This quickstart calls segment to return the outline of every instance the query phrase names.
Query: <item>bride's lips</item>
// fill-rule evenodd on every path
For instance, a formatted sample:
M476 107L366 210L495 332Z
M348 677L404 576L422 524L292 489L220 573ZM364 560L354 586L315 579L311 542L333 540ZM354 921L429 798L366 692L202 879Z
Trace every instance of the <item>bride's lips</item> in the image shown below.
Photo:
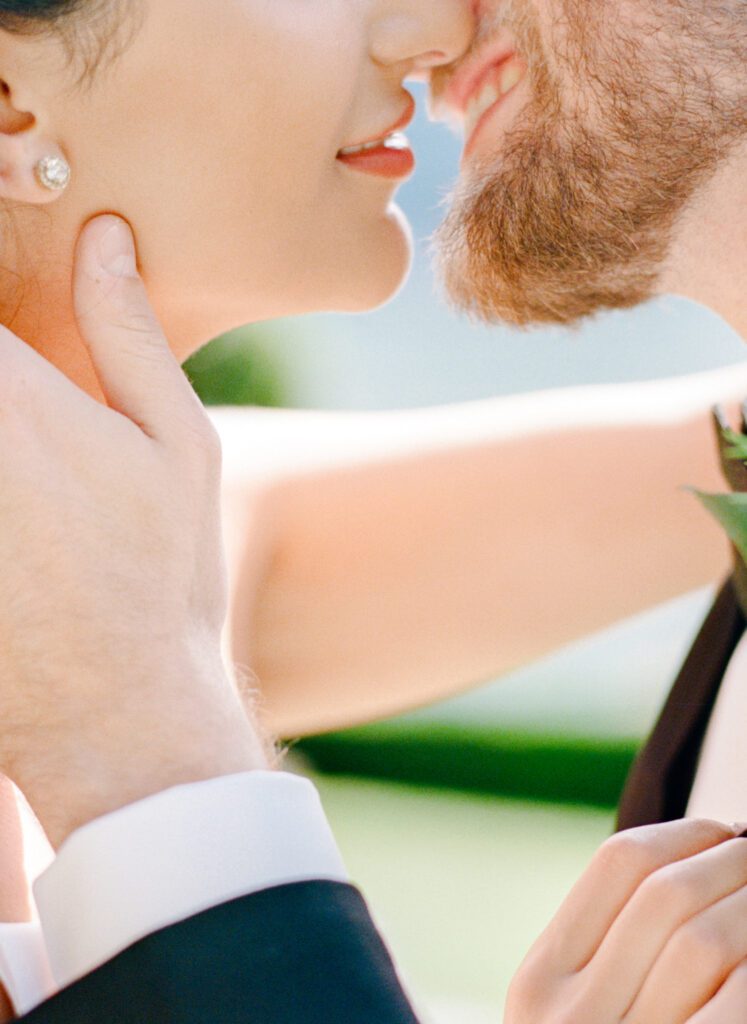
M403 179L411 174L415 166L415 158L403 130L412 122L415 112L415 100L409 93L405 109L395 122L382 132L372 135L361 141L341 148L336 157L338 161L357 171L378 177L393 179Z

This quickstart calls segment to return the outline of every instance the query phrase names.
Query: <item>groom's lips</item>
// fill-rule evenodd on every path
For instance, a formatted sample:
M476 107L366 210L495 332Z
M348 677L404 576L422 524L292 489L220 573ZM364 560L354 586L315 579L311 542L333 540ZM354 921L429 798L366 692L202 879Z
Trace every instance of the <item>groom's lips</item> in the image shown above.
M463 162L478 148L480 137L488 124L506 127L522 104L521 97L510 96L526 75L527 65L518 52L513 34L505 29L489 41L477 47L474 53L466 58L454 73L433 104L435 114L451 121L455 118L462 124L465 136Z
M522 58L513 55L488 71L474 95L474 106L470 102L465 119L465 147L463 155L463 163L471 157L474 152L486 143L487 129L491 128L487 145L494 150L501 136L508 130L525 101L526 95L516 89L526 77L527 67Z
M501 32L499 36L481 47L472 55L466 58L454 73L439 100L438 106L443 105L463 116L472 97L477 91L485 78L493 68L508 60L516 54L515 42L508 33Z

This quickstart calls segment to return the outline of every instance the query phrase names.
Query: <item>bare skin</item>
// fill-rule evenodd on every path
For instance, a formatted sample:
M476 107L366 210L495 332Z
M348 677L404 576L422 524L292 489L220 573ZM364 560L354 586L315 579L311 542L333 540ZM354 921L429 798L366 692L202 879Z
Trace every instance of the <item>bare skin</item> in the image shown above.
M150 180L123 163L121 153L109 145L113 118L117 125L141 124L122 103L143 102L144 83L152 87L161 82L161 61L158 62L158 73L141 78L143 68L155 68L153 56L165 42L184 50L206 42L202 19L208 9L196 3L190 4L186 17L183 0L178 5L179 19L174 4L158 4L158 18L148 24L157 30L140 37L130 64L121 65L109 80L111 92L89 92L81 107L60 89L56 76L50 76L44 60L39 58L53 54L14 48L10 39L3 39L7 79L1 130L0 158L13 165L13 173L5 175L4 185L21 180L23 187L3 193L5 199L31 205L42 202L41 194L26 192L40 148L57 144L76 157L80 188L70 192L50 216L50 234L43 239L33 233L40 220L26 210L19 217L21 232L30 243L31 262L14 266L11 258L7 266L41 285L41 294L44 296L44 306L33 302L33 289L28 290L28 302L16 311L24 338L97 398L113 399L110 403L122 414L135 412L131 427L141 428L143 410L125 384L128 376L113 362L139 351L133 338L143 340L143 325L147 326L148 356L140 352L135 360L141 371L145 365L154 375L147 374L160 399L170 392L166 383L177 385L172 372L169 378L160 377L165 363L151 361L156 351L159 359L166 353L166 341L160 330L154 330L154 318L143 306L135 309L135 321L124 321L121 315L107 325L116 329L99 335L84 331L85 337L75 334L69 301L70 274L58 268L69 268L79 225L95 210L112 207L112 203L139 227L142 222L143 269L151 286L157 310L162 317L169 343L181 358L190 347L196 347L207 334L231 325L220 318L225 315L231 322L290 311L281 305L279 294L269 294L264 290L266 279L277 277L278 264L268 258L280 253L280 270L289 271L288 259L297 254L297 220L261 232L241 201L240 190L244 183L244 145L253 157L257 152L264 158L268 153L242 136L241 146L226 143L238 143L239 133L228 131L213 140L222 147L205 147L205 152L216 158L215 170L221 169L224 152L235 154L234 177L231 179L236 192L226 204L203 167L191 163L196 129L218 122L223 125L243 124L243 115L256 106L252 98L229 82L219 107L223 120L206 116L215 112L216 78L200 97L200 103L183 103L181 108L199 112L197 126L192 121L173 117L173 110L160 108L150 120L155 128L146 139L123 139L123 150L137 155L154 174ZM111 701L107 699L107 715L122 734L116 743L102 743L100 724L107 716L97 713L91 697L102 696L95 682L101 678L101 666L92 664L92 672L79 677L80 691L69 690L71 673L47 681L52 711L58 704L65 709L65 701L73 698L62 717L56 721L52 712L44 730L27 729L27 736L36 735L22 749L11 751L6 770L12 770L31 797L56 844L80 823L180 779L204 776L253 766L263 760L257 760L240 723L232 699L208 706L202 702L212 682L218 682L221 695L231 691L223 688L224 679L218 668L215 608L195 629L191 619L186 634L193 641L208 621L210 640L203 652L205 660L188 658L188 667L197 671L185 673L173 648L159 648L160 656L152 664L139 666L138 682L147 688L149 680L158 679L161 698L171 703L160 712L144 702L154 720L169 719L175 708L184 711L184 679L192 680L196 712L192 724L198 733L181 728L168 730L181 738L167 765L140 764L139 769L123 779L119 777L121 751L129 749L129 739L143 739L148 748L151 725L140 720L136 727L124 717L111 716ZM354 5L355 12L365 16L356 21L352 41L363 44L350 50L352 67L358 68L361 55L366 54L366 72L387 71L379 78L350 80L362 88L343 93L350 102L343 109L332 138L325 137L325 142L335 142L319 165L327 168L327 157L333 165L336 146L356 140L347 137L348 130L362 126L361 115L369 116L372 108L360 107L356 100L371 97L372 80L379 88L376 116L396 99L401 100L401 85L404 75L434 60L446 62L457 57L469 34L468 5L450 3L448 0L410 0L393 18L388 2ZM331 258L323 263L322 277L303 278L303 287L293 300L297 308L308 307L310 293L326 305L344 303L346 308L363 308L387 295L398 280L407 257L406 239L389 205L391 193L359 193L356 188L350 194L351 205L371 230L365 232L367 244L384 245L390 258L373 284L368 276L370 251L367 245L358 248L359 235L349 227L358 227L355 215L351 223L344 223L341 237L325 235L325 245L320 246L314 219L302 226L302 241L313 242L310 249ZM242 60L225 60L210 69L223 82L224 67L246 64L244 45L251 45L256 24L241 20L245 11L260 12L269 6L225 2L219 14L226 17L223 36L234 38ZM187 426L186 437L193 441L191 468L203 483L215 480L215 464L199 459L207 452L216 453L213 440L202 421L198 430L190 412L180 423ZM60 452L38 440L51 437L64 445L59 430L50 430L49 406L36 407L38 435L32 431L21 431L32 454L52 457ZM196 203L207 227L215 220L215 232L202 239L198 230L186 237L177 231L183 229L185 209L195 209L194 185L208 186L210 197L221 209L208 204ZM29 360L29 352L13 348L19 362L12 364L19 373L6 379L16 384L23 380L36 380L35 373L52 388L48 364ZM26 488L24 493L35 513L48 512L49 519L41 518L54 535L60 524L53 505L44 506L45 488ZM123 445L123 464L132 470L133 476L117 477L116 484L131 487L131 497L142 500L143 482L135 467L142 466ZM113 449L107 447L106 458L96 460L102 475L95 480L90 507L98 508L102 492L113 484L109 458ZM339 16L339 26L347 26L352 5L326 3L311 7L308 27L314 28L316 14ZM92 793L85 784L92 776L85 757L80 757L80 742L83 737L91 742L89 753L104 771L94 773L97 778L105 780L100 791ZM354 263L362 273L353 281L346 282L344 294L322 294L324 284L339 281L339 269ZM156 458L148 442L118 420L118 441L139 437L137 450L152 470ZM235 728L233 749L222 748L216 757L215 737L225 735L222 711L231 708L228 717ZM286 41L292 39L296 26L293 9L272 4L272 12L281 11L281 28L286 30ZM131 621L121 606L108 609L104 615L99 608L99 621L119 626ZM163 411L163 418L148 424L162 443L173 426L174 418ZM150 649L143 637L149 635L146 621L137 621L128 637L130 653L133 649L131 641L136 637L145 651ZM194 326L195 296L210 295L216 304L199 312L206 314L197 327ZM20 693L20 704L12 705L12 694L4 694L10 709L28 727L31 717ZM318 51L310 57L308 71L333 68L336 74L340 62L320 60ZM277 88L276 55L271 46L272 62L266 69L268 91ZM161 148L164 126L182 125L182 134ZM14 464L18 475L14 482L23 491L23 469L34 463L22 457ZM241 208L244 214L237 224L225 224L225 208ZM22 667L31 672L38 663L20 644ZM194 77L190 70L181 83L185 95L194 98ZM52 776L65 786L65 801L59 800L47 780ZM179 263L178 288L171 290L166 270ZM200 515L192 538L202 551L204 539L197 528L206 524ZM143 593L128 594L127 610L139 608ZM103 442L98 429L79 439L83 444ZM68 596L81 594L74 586L64 589L60 608L68 608ZM71 500L77 508L88 508L71 482ZM260 289L262 302L256 301L250 308L244 301L249 283L255 300ZM175 491L187 503L202 494L199 487L193 487L188 495ZM56 396L71 400L72 392L65 390L57 377ZM63 761L73 771L60 780L55 771ZM249 252L242 247L249 236L263 244ZM337 79L328 85L330 99L341 95ZM111 538L104 532L99 538L103 551L111 550ZM53 772L38 774L45 752ZM215 263L217 245L225 246L225 258L219 265ZM199 238L202 264L195 262L193 242ZM83 449L74 445L65 453L75 466L76 453ZM266 133L271 124L256 126L260 133L276 138L285 133ZM201 271L215 272L213 291ZM155 227L170 224L176 233L157 233ZM65 731L65 722L75 720L75 737ZM166 529L159 534L168 553L171 550ZM268 166L276 174L276 154L269 153ZM100 184L115 182L113 191L105 196ZM228 97L243 97L238 108L229 105ZM86 414L97 427L105 421L95 419L89 405ZM233 289L230 302L222 286L227 280ZM185 530L191 525L189 516L175 524ZM123 340L118 334L124 325L133 336ZM48 315L50 310L59 309L58 324ZM309 107L297 109L301 125ZM325 22L324 40L336 23ZM310 135L318 136L318 124L308 126ZM164 160L164 153L178 154L177 161ZM65 404L58 411L57 424L64 419ZM13 447L14 455L29 455L29 451ZM301 153L307 154L306 136L301 139ZM56 338L61 348L54 351L49 339ZM24 521L18 513L21 503L14 503L14 516ZM178 574L174 564L170 564L175 577L164 577L173 583ZM62 574L69 566L63 560L57 565ZM79 131L82 122L92 129L88 134ZM160 472L167 471L161 448ZM131 659L121 673L130 677ZM325 104L314 101L314 111L325 109ZM191 183L179 175L195 172ZM95 304L83 311L85 316L95 313ZM284 170L298 165L290 158ZM165 197L176 202L164 209ZM278 245L279 230L286 245ZM48 38L38 45L55 45ZM133 542L139 551L140 534ZM215 14L215 5L210 6L211 19ZM203 755L212 750L213 760ZM54 629L63 625L51 620ZM353 251L345 247L353 240ZM178 22L181 32L172 31ZM91 543L91 553L95 554L96 545ZM118 526L132 525L130 519ZM271 104L258 105L265 111ZM94 523L105 517L93 516ZM91 484L88 472L82 475ZM315 92L307 88L303 96ZM17 403L6 403L13 410ZM24 672L11 673L23 678ZM30 388L28 393L43 393ZM175 485L177 479L165 478ZM192 642L186 646L194 653ZM134 273L125 276L134 281ZM186 401L185 391L178 393ZM78 424L78 416L69 418ZM64 543L57 550L67 550Z
M0 874L0 923L22 923L31 920L31 912L29 888L25 872L23 830L14 789L7 779L0 777L0 863L2 867ZM1 984L0 986L0 1024L13 1019L15 1015L13 1008Z
M747 368L740 367L648 385L589 388L402 413L337 414L248 410L211 410L225 453L224 511L230 552L232 658L255 671L270 729L286 737L354 724L429 702L528 662L561 645L681 593L716 580L726 567L728 555L723 539L683 485L719 489L709 408L716 400L727 404L747 391ZM253 429L266 440L273 459L262 460L247 453L244 437Z
M716 311L747 341L747 303L745 299L743 270L747 256L747 229L745 169L747 165L747 147L742 146L720 168L679 222L673 242L670 256L661 278L660 291L688 296Z
M80 328L108 401L103 407L5 329L0 329L0 346L7 371L0 423L7 453L0 515L5 515L4 556L12 566L0 588L3 688L0 698L0 769L21 788L55 849L83 823L172 784L265 766L265 752L223 665L219 642L225 615L225 576L219 517L220 448L207 416L178 366L155 319L137 270L134 243L129 227L117 217L101 217L86 226L78 246L74 290ZM123 750L132 754L132 770L120 763ZM38 590L43 575L50 605ZM133 649L133 631L142 637Z
M632 401L626 421L611 426L602 416L575 426L576 407L592 403L593 389L569 400L568 422L555 422L544 436L543 398L531 397L514 412L514 436L502 430L502 417L512 407L500 401L482 407L496 431L464 443L464 427L438 425L429 413L347 419L319 427L320 447L339 446L338 433L351 437L333 472L310 456L299 456L272 490L265 517L247 498L259 492L250 467L230 488L232 536L247 536L240 522L267 523L260 558L245 541L235 547L232 640L235 660L252 666L265 693L270 721L280 733L302 733L362 721L444 696L546 653L558 645L691 588L716 580L728 558L717 532L680 488L687 483L720 489L706 409L713 400L737 398L747 391L741 367L720 396L712 391L698 408L671 409L671 420L653 425ZM632 67L612 59L636 38L651 11L636 0L614 5L615 16L605 20L601 8L559 0L478 0L478 36L463 61L432 73L434 94L440 104L457 74L501 41L526 43L529 72L482 128L462 167L461 184L478 192L497 175L498 203L510 184L518 191L509 208L521 208L523 172L503 180L503 162L511 131L531 143L542 124L535 100L544 71L553 70L561 100L556 132L579 121L589 129L609 126L616 94ZM747 148L733 143L691 196L673 192L666 225L647 234L661 250L661 265L646 269L646 295L674 293L705 303L747 338L743 269L747 261ZM675 101L682 89L698 92L675 65L661 78L661 67L673 53L667 32L650 32L645 44L660 50L643 62L646 86L657 101L663 85ZM714 75L727 110L743 79L743 63L733 60ZM618 524L638 522L638 528L611 530L594 513L596 493L628 503L608 511ZM552 281L552 253L573 247L556 223L557 237L541 235ZM608 268L617 304L628 305L646 296L616 291L624 271L613 259ZM220 414L215 418L225 442L238 446L238 420ZM523 238L536 236L517 229L518 253L504 253L507 265L519 272ZM489 295L492 278L475 273L466 290ZM588 73L580 75L570 56L585 42ZM298 448L315 429L313 416L298 420ZM684 53L697 33L699 13L690 7L692 36L677 37ZM481 254L502 250L502 238L482 236ZM651 153L634 153L633 171L650 169ZM742 15L732 6L734 25L733 39L744 38ZM672 157L667 144L659 150L661 181ZM483 412L477 407L456 413L467 426ZM536 543L549 535L547 511L553 505L552 547ZM593 34L584 35L584 14L596 10ZM524 467L542 462L542 472L528 482ZM620 236L607 237L608 255L620 249ZM520 323L532 319L532 308L514 309ZM636 64L631 98L642 93ZM455 206L455 225L465 222L464 206ZM401 434L417 438L403 454ZM563 294L573 301L573 285L566 281ZM562 436L551 460L542 457Z
M97 360L81 320L114 314L107 331L93 337L136 359L141 382L167 415L178 376L159 376L156 348L182 360L219 332L254 320L326 308L367 309L387 299L401 283L411 258L408 231L392 200L399 182L351 172L336 159L339 149L388 133L412 102L403 84L409 74L457 59L469 43L474 17L461 0L405 0L393 10L388 0L320 0L266 4L265 0L145 0L127 9L108 37L113 45L95 65L92 77L55 32L28 35L0 32L0 201L12 218L13 232L4 233L0 280L0 323L21 335L15 372L2 378L20 388L39 371L37 395L50 386L63 398L51 436L60 440L59 423L76 420L81 408L55 375L58 370L87 396L122 411L124 377L116 383ZM265 752L241 708L220 657L220 600L206 632L203 624L169 651L154 652L143 679L180 681L168 712L141 701L145 728L120 723L129 736L105 739L99 723L116 719L110 706L91 733L92 748L86 751L80 714L75 738L44 736L46 726L55 729L54 700L44 700L49 716L0 757L0 768L20 782L55 845L85 820L174 783L265 765ZM147 302L112 310L93 289L81 309L73 296L74 256L81 230L90 217L115 209L137 232L139 265L164 332ZM176 403L185 457L212 454L208 479L219 479L214 437L205 418L197 429ZM63 154L72 166L72 183L63 195L44 190L34 172L40 158ZM184 715L178 749L148 739L148 729L171 718ZM178 547L189 501L185 495L164 548ZM50 537L65 529L59 508L46 521ZM130 613L106 613L100 605L101 621L132 623ZM151 647L136 627L127 648ZM113 544L101 555L94 577L104 564L111 571ZM295 131L277 131L279 110ZM55 473L48 464L36 477L51 483ZM24 408L17 391L2 405ZM24 522L19 494L12 520ZM32 445L40 439L31 427L24 436ZM163 89L163 68L170 65L169 88ZM44 402L47 426L55 403ZM29 347L49 362L29 360ZM95 430L77 448L87 452ZM31 710L15 709L29 725ZM77 495L76 508L94 507ZM195 683L190 700L184 679ZM74 544L70 535L57 552Z
M24 921L29 915L28 886L24 871L21 819L5 775L21 788L54 848L85 823L171 786L268 767L268 754L248 704L242 701L222 660L219 642L225 614L225 584L219 522L220 450L213 429L160 332L136 269L134 242L126 222L110 217L97 219L83 231L76 263L75 297L80 329L108 402L103 407L5 328L0 328L0 353L5 371L0 423L5 457L1 511L7 569L0 587L0 630L3 636L0 753L0 921Z
M738 916L747 902L747 844L744 839L729 840L730 829L711 821L679 821L619 833L602 846L512 980L504 1018L506 1024L554 1024L565 1021L583 1024L718 1024L740 1018L747 993L744 946L747 931Z

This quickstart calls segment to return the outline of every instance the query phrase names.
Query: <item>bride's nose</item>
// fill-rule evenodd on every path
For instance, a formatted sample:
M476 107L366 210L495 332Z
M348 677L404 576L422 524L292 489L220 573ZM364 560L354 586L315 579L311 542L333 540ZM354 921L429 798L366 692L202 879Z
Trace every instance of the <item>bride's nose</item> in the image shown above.
M475 31L474 0L383 0L375 5L377 10L372 29L371 56L382 65L400 65L410 72L426 71L431 68L452 63L467 51Z

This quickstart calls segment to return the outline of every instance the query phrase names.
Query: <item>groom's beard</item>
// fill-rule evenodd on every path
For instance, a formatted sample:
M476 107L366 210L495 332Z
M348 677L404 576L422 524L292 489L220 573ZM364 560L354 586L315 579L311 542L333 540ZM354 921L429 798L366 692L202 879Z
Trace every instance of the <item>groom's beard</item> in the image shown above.
M449 214L436 236L438 263L449 295L457 306L483 319L517 324L570 323L603 308L627 308L655 294L680 215L737 141L747 133L747 94L741 85L747 48L747 14L738 2L719 6L722 13L706 14L708 0L676 0L654 5L632 0L627 9L639 7L637 24L620 22L620 0L548 0L553 25L563 24L563 38L543 40L532 0L512 0L494 6L499 24L511 29L529 66L531 97L493 158L471 162L455 192ZM434 81L436 97L446 82Z

